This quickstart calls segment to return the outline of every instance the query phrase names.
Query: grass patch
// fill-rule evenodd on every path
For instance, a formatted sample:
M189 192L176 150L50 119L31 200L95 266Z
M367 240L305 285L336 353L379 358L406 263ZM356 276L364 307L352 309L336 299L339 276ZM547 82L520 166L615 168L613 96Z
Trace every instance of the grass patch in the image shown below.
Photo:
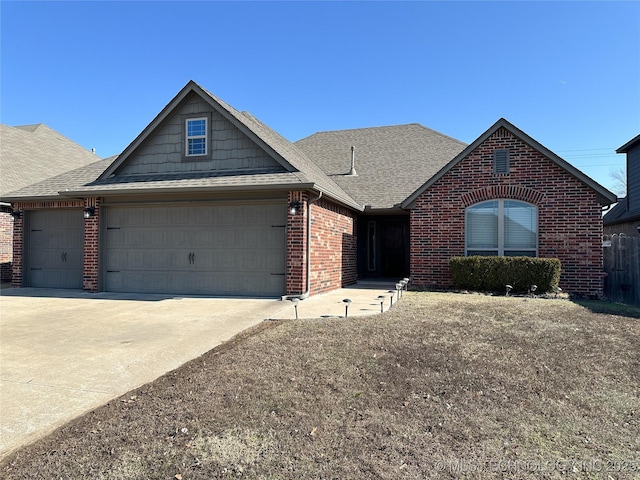
M2 461L0 475L6 478L167 478L198 479L247 477L266 479L345 478L421 479L428 478L636 478L640 473L640 321L626 315L603 313L570 301L441 293L408 293L386 314L365 318L267 322L176 370L88 414Z

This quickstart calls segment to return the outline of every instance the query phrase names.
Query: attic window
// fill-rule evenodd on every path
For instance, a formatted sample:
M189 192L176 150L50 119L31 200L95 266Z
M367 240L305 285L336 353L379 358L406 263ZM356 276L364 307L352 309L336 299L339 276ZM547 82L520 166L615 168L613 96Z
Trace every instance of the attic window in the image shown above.
M186 119L186 156L200 156L207 155L207 118Z
M509 149L498 149L493 151L493 174L508 174L510 169L509 160Z

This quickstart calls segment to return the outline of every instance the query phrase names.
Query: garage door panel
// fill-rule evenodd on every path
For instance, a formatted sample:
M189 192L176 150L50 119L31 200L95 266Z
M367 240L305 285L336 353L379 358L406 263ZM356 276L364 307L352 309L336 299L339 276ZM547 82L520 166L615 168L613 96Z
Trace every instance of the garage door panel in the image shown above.
M39 210L28 212L27 248L25 265L26 285L34 287L59 288L82 288L84 228L82 209L61 209L59 210Z
M286 245L284 227L286 220L286 203L254 205L228 204L211 206L139 207L109 207L106 212L107 225L106 262L107 272L105 276L107 290L156 293L273 296L284 294L285 249ZM143 224L132 224L131 218L143 219ZM142 215L141 210L149 210L148 215ZM275 222L280 228L271 227Z

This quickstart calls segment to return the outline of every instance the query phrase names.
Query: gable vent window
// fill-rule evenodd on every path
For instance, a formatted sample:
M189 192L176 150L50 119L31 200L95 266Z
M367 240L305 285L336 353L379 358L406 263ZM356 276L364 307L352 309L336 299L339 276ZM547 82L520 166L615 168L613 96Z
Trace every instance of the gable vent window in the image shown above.
M498 149L493 151L493 170L494 174L509 174L509 149Z
M186 156L200 156L207 155L207 118L198 118L194 119L186 119Z

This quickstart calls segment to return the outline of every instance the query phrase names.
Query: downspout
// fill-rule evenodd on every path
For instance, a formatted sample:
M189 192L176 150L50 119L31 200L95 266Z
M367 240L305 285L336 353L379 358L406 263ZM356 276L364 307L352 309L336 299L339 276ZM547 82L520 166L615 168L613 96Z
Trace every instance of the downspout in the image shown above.
M311 241L311 205L321 199L323 194L321 190L317 197L308 201L307 210L307 250L306 254L307 258L306 279L306 291L298 298L302 299L306 299L309 295L310 289L311 257L310 259Z
M306 266L306 291L301 294L283 296L281 300L290 300L294 298L302 300L308 298L310 290L310 278L311 260L310 256L311 244L311 205L321 199L323 194L321 190L317 197L308 201L307 208L306 244L306 255L307 259Z

